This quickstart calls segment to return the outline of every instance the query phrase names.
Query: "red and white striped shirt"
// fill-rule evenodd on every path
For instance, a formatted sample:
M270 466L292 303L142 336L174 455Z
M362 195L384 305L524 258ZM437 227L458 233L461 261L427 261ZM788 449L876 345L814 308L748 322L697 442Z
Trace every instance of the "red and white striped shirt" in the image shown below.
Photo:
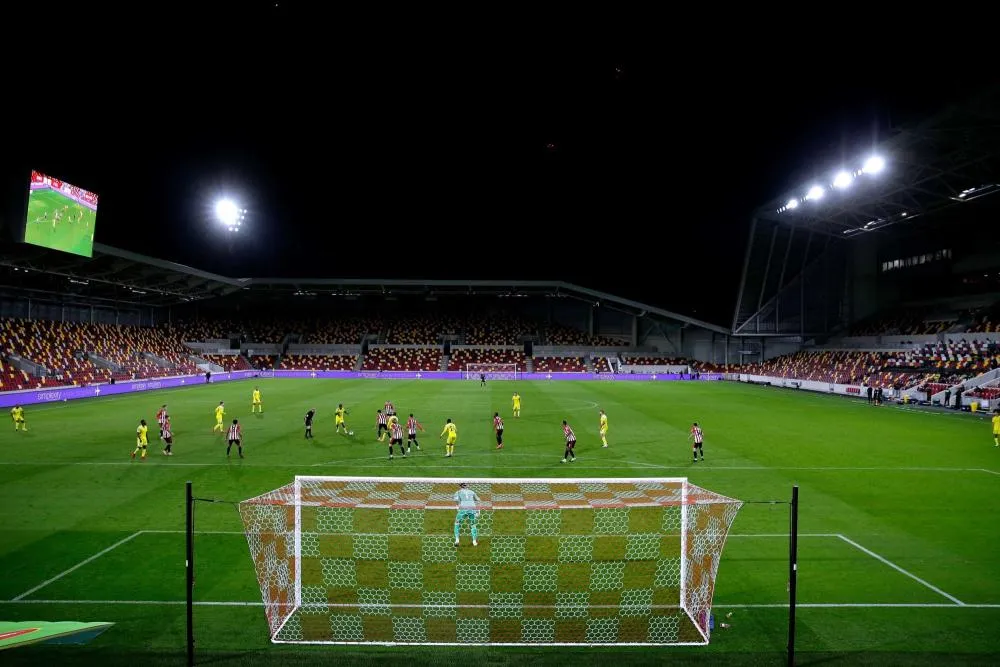
M417 429L422 427L419 423L415 418L411 416L407 421L407 430L410 435L416 435Z
M386 414L391 415L395 414L395 410L393 405L390 401L386 401L384 406L384 410Z
M171 425L168 421L163 424L163 432L162 434L163 438L168 439L172 437Z
M703 444L703 433L700 427L695 426L691 428L691 435L693 436L693 440L695 444Z
M161 408L156 414L156 419L158 423L162 428L167 419L167 413L165 409Z
M383 412L378 414L377 421L377 426L387 426L388 415Z
M392 425L392 439L402 439L403 435L402 427L398 421L394 421Z
M228 440L240 440L242 432L241 426L239 424L231 425L228 431Z
M502 417L496 415L493 420L494 424L495 431L503 431L504 427L504 423Z
M571 427L568 424L563 426L564 434L567 442L574 441L576 440L575 434Z

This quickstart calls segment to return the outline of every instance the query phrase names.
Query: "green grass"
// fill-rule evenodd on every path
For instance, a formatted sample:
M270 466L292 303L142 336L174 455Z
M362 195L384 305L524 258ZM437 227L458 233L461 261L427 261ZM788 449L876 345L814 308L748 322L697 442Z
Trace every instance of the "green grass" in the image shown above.
M994 502L1000 483L1000 451L993 447L988 421L968 416L871 407L841 398L727 383L517 383L525 402L521 420L508 416L513 384L496 382L483 390L474 382L262 380L266 414L249 415L250 383L230 383L26 408L29 431L0 438L0 518L5 528L0 547L0 619L113 621L117 624L88 647L29 647L4 653L5 664L179 665L184 659L184 605L184 591L183 486L191 479L198 496L239 501L288 483L296 474L521 477L600 476L684 476L712 490L748 501L786 500L794 483L801 489L798 645L800 664L996 664L1000 659L1000 605L1000 596ZM343 664L394 663L419 665L471 660L488 664L603 664L612 659L637 664L777 664L783 658L786 636L787 507L749 502L737 518L718 573L716 616L732 613L730 629L716 629L709 647L652 649L304 647L270 645L262 607L199 605L195 617L199 663L220 665L296 665L331 659ZM238 514L232 505L200 503L197 512L197 600L202 603L261 601ZM428 426L420 455L389 463L372 427L374 412L387 397ZM162 457L154 437L149 462L129 462L136 421L153 415L167 401L176 431L175 457ZM220 399L246 425L246 459L227 461L218 435L212 435L212 409ZM561 464L561 419L573 424L580 438L576 464ZM456 458L446 460L436 435L447 416L461 429ZM696 419L706 432L706 461L692 466L686 429ZM353 439L333 434L332 409L341 400L352 409ZM507 416L506 449L494 451L489 418L496 409ZM611 449L599 448L596 405L609 412ZM310 406L318 409L315 441L302 440L302 415ZM50 579L46 585L22 598L39 603L9 602Z
M92 254L96 215L96 211L81 205L74 200L52 189L30 191L25 232L25 242L88 257ZM61 210L63 214L60 220L54 223L54 215Z

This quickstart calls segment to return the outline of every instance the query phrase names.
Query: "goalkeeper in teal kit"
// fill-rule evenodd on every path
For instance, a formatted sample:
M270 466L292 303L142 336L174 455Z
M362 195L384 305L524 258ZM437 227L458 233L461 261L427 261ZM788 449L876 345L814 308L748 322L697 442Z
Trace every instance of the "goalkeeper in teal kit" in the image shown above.
M468 517L471 528L472 545L477 546L478 531L477 526L478 508L481 501L475 492L467 488L467 483L460 483L460 489L454 494L454 498L458 506L458 512L454 523L455 546L459 546L459 535L461 526L464 519Z

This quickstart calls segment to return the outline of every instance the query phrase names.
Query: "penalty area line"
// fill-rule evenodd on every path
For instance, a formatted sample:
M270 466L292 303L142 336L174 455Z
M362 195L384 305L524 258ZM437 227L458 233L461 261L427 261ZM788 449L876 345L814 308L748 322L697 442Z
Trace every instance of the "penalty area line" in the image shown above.
M952 601L955 605L962 606L966 606L966 604L954 596L947 593L939 588L871 550L854 541L842 534L837 535L841 540L904 575L910 578L936 593Z
M49 579L17 596L12 601L16 602L68 575L86 565L137 537L143 533L143 531L137 531L95 554Z

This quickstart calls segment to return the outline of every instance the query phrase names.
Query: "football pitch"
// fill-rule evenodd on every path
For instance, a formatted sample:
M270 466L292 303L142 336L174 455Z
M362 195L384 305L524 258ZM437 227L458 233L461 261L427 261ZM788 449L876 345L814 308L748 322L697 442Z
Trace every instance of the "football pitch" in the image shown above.
M33 190L29 195L28 210L25 231L25 242L88 257L92 256L96 211L84 206L52 189ZM62 211L61 219L54 223L56 213Z
M200 665L295 665L325 661L341 664L609 664L782 664L787 630L788 505L753 501L788 501L793 483L800 486L798 664L969 665L1000 663L1000 548L995 507L1000 485L1000 458L985 418L888 406L874 408L850 399L724 382L492 382L484 390L477 382L260 379L25 408L28 433L7 432L0 441L0 569L0 621L109 621L117 624L87 647L28 647L4 652L4 664L183 665L185 647L184 482L191 479L197 497L237 502L289 483L295 475L498 477L684 477L713 491L746 501L723 552L715 596L716 627L710 646L661 648L368 647L272 645L239 514L229 502L197 504L195 634ZM388 399L423 422L422 452L389 463L385 444L375 442L374 413ZM221 399L245 427L245 459L226 459L222 436L212 433L214 407ZM175 430L174 457L161 455L153 414L167 402ZM149 461L129 461L138 419L151 423ZM705 461L692 465L687 434L693 420L705 429ZM579 439L576 463L562 464L562 419L574 426ZM449 416L461 434L455 457L447 460L438 434ZM350 409L353 438L333 434L333 408L341 401ZM506 418L506 447L497 452L490 427L494 410ZM602 449L597 432L599 406L609 414L609 449ZM250 392L257 383L263 392L264 415L250 415ZM303 414L316 407L315 440L303 440ZM511 418L510 398L515 386L524 399L521 419Z

